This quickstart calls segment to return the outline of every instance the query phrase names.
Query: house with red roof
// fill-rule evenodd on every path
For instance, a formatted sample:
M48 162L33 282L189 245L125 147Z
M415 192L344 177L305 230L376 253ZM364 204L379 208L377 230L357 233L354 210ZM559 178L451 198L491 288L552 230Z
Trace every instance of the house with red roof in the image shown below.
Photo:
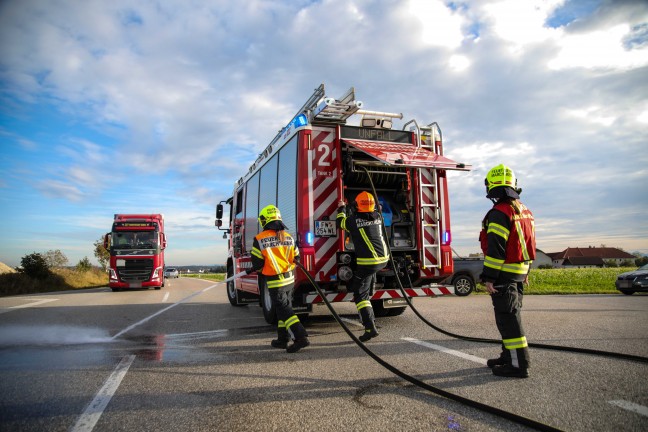
M606 262L614 262L619 265L629 260L635 261L635 256L617 248L603 247L594 247L590 246L586 248L575 247L577 248L568 248L561 252L549 253L554 267L576 268L603 267Z

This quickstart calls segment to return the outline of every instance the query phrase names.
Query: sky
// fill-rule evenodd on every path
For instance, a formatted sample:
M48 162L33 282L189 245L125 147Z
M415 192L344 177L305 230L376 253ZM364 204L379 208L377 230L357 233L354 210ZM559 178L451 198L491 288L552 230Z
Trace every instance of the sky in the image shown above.
M449 185L453 247L460 255L478 252L479 223L492 204L485 197L483 180L488 169L503 162L516 172L524 202L535 214L538 249L554 253L569 247L607 246L648 253L648 2L599 0L485 0L463 1L411 0L181 0L175 1L85 0L1 0L0 13L0 261L15 267L26 254L60 249L73 265L86 256L95 263L93 243L110 230L114 213L164 213L169 244L165 259L170 266L224 264L228 245L214 225L215 204L231 196L235 184L280 129L284 127L320 83L326 84L327 96L339 97L352 86L367 110L404 113L394 128L413 118L421 125L437 121L443 131L445 156L473 165L472 171L449 173Z

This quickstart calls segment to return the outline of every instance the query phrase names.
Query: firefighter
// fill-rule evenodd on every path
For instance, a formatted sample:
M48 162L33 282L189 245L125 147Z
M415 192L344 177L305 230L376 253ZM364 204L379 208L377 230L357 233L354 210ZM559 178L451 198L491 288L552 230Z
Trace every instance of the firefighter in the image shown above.
M299 251L292 236L284 230L288 229L283 223L279 209L273 205L269 205L261 210L258 220L264 231L255 236L251 253L252 257L252 268L247 270L248 275L255 271L260 271L260 283L265 283L273 306L275 307L278 320L277 339L271 341L271 347L283 349L290 353L294 353L310 345L307 332L292 308L292 299L294 287L294 275L295 261L299 260ZM287 345L290 339L294 341L291 345Z
M349 232L353 241L356 257L356 269L349 285L349 291L353 293L354 301L361 320L365 329L363 334L359 338L363 343L379 335L376 328L373 309L370 301L372 284L378 271L385 267L389 259L388 249L383 234L384 229L381 215L375 211L376 205L375 199L370 193L363 191L356 196L356 212L347 218L346 211L346 204L342 201L338 203L339 206L335 224L340 228Z
M499 357L487 360L487 365L496 376L527 378L530 364L529 350L522 323L521 314L524 283L528 285L528 273L536 252L534 222L532 212L518 199L522 189L517 189L517 182L514 172L507 166L500 164L489 171L485 179L487 196L495 204L483 220L479 239L484 256L484 265L480 277L491 297L495 315L496 324L502 338L502 351Z

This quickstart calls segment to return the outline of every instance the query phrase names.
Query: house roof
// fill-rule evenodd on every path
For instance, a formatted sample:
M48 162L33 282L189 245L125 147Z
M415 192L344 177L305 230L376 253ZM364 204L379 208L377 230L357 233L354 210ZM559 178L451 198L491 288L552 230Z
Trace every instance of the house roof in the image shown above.
M564 260L563 265L590 265L603 266L604 262L603 258L599 257L586 257L577 256L573 257L569 257Z
M568 248L561 252L547 254L554 259L570 259L574 257L597 257L603 259L633 259L636 257L617 248L599 247L591 247L583 248L578 247L574 248Z

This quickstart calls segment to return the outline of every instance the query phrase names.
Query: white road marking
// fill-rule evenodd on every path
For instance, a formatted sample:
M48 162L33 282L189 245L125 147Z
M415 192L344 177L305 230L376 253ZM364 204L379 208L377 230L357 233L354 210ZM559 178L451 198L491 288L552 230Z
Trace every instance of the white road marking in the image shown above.
M173 334L166 334L164 338L177 340L182 339L197 339L219 337L224 337L228 334L229 330L227 329L222 329L218 330L206 331L189 333Z
M451 349L438 345L423 341L413 338L401 338L401 339L442 352L466 359L481 364L485 366L487 361L487 360L482 358Z
M644 416L648 417L648 407L633 403L628 401L622 400L613 400L607 402L611 404L615 405L623 409L637 413Z
M31 307L42 304L54 301L58 301L60 299L34 299L31 303L27 303L27 304L10 307L10 309L15 309Z
M168 292L166 292L163 298L162 303L164 303L168 300L170 293Z
M77 421L71 432L88 432L92 431L112 397L115 393L125 375L130 367L136 356L134 355L124 356L121 361L92 401Z
M23 305L4 307L5 308L0 308L0 314L7 313L5 312L10 312L11 310L16 309L32 307L37 305L54 301L58 301L60 299L35 299L28 303Z
M200 291L193 294L153 314L141 320L122 330L116 334L112 338L113 340L125 333L159 315L176 306L186 301L207 291L219 285L212 285L206 288L205 288Z

